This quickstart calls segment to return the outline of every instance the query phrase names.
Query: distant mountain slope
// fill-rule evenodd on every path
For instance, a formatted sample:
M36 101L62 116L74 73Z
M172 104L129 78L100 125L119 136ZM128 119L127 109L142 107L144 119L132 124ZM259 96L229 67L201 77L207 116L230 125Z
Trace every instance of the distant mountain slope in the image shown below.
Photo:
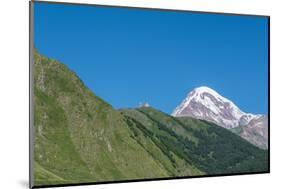
M252 119L247 125L241 126L231 129L233 132L239 135L253 144L263 149L267 149L268 147L268 117L266 116L259 116L259 117Z
M34 68L34 134L35 138L34 149L34 186L73 183L80 183L123 180L170 177L179 176L188 176L212 174L267 171L267 151L261 150L242 139L231 132L204 121L188 118L175 118L151 108L117 110L97 96L87 88L74 72L70 71L66 66L52 59L42 56L36 51L34 57L35 61Z
M153 141L159 142L159 147L164 151L168 149L173 154L187 162L207 174L222 174L248 172L258 172L267 170L267 152L256 147L240 137L223 128L208 122L199 120L192 118L176 118L149 107L142 107L144 108L120 110L124 115L132 120L132 129L138 128L138 130L148 134L146 135ZM172 162L177 160L173 160L173 156L170 157Z
M208 121L216 124L225 128L230 129L235 131L240 129L234 129L237 128L243 128L244 132L241 132L241 136L253 144L266 149L268 141L267 139L267 135L263 134L260 134L259 137L254 137L257 130L262 131L267 134L268 126L267 122L263 121L258 122L253 120L261 120L260 118L267 120L267 115L255 115L250 113L246 113L240 110L233 102L226 98L222 96L212 89L208 87L202 86L204 87L199 87L192 90L176 109L173 111L172 115L176 117L191 117Z

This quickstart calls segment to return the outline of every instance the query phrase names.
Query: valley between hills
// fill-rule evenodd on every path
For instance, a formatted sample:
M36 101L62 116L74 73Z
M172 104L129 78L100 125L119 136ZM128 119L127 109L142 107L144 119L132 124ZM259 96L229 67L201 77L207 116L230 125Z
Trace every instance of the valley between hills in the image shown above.
M35 186L78 183L86 183L129 180L212 175L268 172L268 152L266 148L260 148L239 135L231 130L218 125L213 122L191 117L169 115L151 107L143 107L116 110L109 104L89 90L74 72L70 70L63 64L57 61L41 55L35 50L34 57L34 127L34 150L33 173Z

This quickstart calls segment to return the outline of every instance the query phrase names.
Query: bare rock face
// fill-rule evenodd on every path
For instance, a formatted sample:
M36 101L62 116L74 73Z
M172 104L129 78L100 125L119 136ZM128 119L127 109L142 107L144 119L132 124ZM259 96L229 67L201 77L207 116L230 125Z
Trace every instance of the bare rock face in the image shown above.
M238 128L238 134L243 138L247 140L251 143L263 149L267 149L268 147L268 116L264 115L257 117L252 119L248 124L244 126L239 126L241 127L240 132Z
M267 120L267 116L263 115L255 115L250 113L246 113L240 110L233 102L226 98L222 96L212 89L204 86L193 89L182 102L173 112L172 115L176 117L191 117L208 121L216 124L225 128L234 130L239 127L241 131L242 126L244 131L240 133L241 136L250 142L258 146L263 148L267 147L267 133L268 127ZM255 136L258 134L258 137Z

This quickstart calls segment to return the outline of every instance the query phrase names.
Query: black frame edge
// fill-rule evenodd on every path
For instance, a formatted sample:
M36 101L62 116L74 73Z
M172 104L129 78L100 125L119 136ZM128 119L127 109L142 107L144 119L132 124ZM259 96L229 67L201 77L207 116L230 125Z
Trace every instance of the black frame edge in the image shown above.
M63 187L79 186L92 185L109 184L113 184L132 183L148 181L150 182L153 181L165 181L172 180L187 179L206 178L220 177L235 176L248 175L248 176L252 175L263 174L268 174L271 172L267 171L262 171L264 172L244 173L225 174L203 175L199 176L194 176L176 177L165 177L161 178L143 179L137 179L127 180L111 181L97 182L79 183L64 184L46 185L41 185L31 187L33 188L44 188Z
M262 15L238 13L233 13L219 12L203 11L185 10L162 8L157 8L141 7L133 6L117 5L95 4L89 3L85 3L69 2L63 1L59 2L46 0L30 0L33 2L37 3L56 4L68 5L87 6L91 6L113 8L120 8L135 9L157 11L166 11L181 12L186 13L186 12L202 14L215 14L222 15L237 16L241 16L260 17L271 17L268 15Z
M270 121L270 15L268 18L268 170L270 174L270 161L271 163L270 158L270 128L271 130Z
M34 187L33 168L33 158L34 160L33 151L33 125L33 58L34 60L33 56L34 50L33 46L34 40L33 42L34 32L34 1L30 0L32 1L29 1L29 188L33 188Z

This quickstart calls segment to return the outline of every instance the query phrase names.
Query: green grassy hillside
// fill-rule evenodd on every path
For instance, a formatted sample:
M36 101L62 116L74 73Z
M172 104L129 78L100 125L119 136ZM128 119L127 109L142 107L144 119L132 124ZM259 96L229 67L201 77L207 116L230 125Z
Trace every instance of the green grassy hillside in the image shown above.
M35 119L34 130L35 140L34 149L35 159L34 181L35 185L40 185L66 183L93 182L105 181L167 177L177 175L176 168L174 168L162 151L152 142L147 139L147 145L150 143L149 151L138 141L132 138L133 132L129 127L120 112L116 111L108 104L91 92L76 75L61 63L43 56L35 52L34 79ZM193 175L201 172L194 168L187 165L190 169L183 170L180 174L187 175ZM150 151L156 151L158 160L154 158ZM179 159L179 167L182 163ZM146 140L145 135L142 140Z
M207 174L222 174L235 173L258 172L264 171L268 169L267 164L267 151L259 149L240 137L223 128L208 122L191 118L175 118L152 108L147 108L144 107L136 109L122 110L123 114L131 119L135 122L135 126L131 127L134 131L136 127L147 133L148 136L159 143L164 152L166 149L173 153L195 167ZM169 155L171 162L176 161Z
M179 176L192 176L196 175L230 173L261 171L267 171L266 151L260 150L229 131L206 122L187 118L177 119L151 108L130 109L118 111L98 97L86 87L76 74L70 70L63 64L34 52L34 136L35 136L33 173L35 186L71 183L79 183L122 180L156 178Z

